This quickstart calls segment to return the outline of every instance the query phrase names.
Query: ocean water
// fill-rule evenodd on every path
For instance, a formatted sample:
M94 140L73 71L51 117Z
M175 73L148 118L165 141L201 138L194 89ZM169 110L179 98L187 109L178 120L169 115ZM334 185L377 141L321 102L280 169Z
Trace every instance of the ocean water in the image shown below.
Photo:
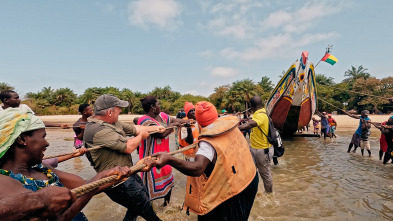
M272 166L274 187L274 194L265 194L261 178L259 188L251 213L249 220L393 220L393 164L384 165L378 160L379 142L379 132L373 128L370 139L372 152L372 157L361 156L359 148L356 153L347 153L347 148L354 130L337 131L338 138L332 140L312 137L301 137L287 138L284 142L286 149L285 155L279 159L279 166ZM162 198L153 202L153 207L162 220L197 220L196 216L192 214L188 217L182 209L185 191L186 176L174 169L175 185L172 192L171 204L164 208ZM83 210L89 220L122 220L126 209L110 200L104 193L95 196ZM72 130L47 129L47 139L50 144L45 154L50 155L72 151L73 135ZM95 172L84 155L59 164L58 169L78 175L85 179L93 177ZM173 134L170 138L171 150L175 150ZM136 151L132 155L135 164L138 159ZM179 154L177 157L182 158Z

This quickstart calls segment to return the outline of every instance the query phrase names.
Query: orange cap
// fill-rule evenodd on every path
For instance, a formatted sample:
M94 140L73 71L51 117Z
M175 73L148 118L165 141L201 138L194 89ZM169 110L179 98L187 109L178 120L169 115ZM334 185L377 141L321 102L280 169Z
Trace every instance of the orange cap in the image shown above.
M204 127L209 125L213 123L217 118L218 120L218 114L216 109L214 105L209 102L205 101L201 101L196 104L195 113L196 121L197 119L198 124Z
M185 102L184 109L184 110L186 114L187 117L189 111L194 108L196 107L190 102Z

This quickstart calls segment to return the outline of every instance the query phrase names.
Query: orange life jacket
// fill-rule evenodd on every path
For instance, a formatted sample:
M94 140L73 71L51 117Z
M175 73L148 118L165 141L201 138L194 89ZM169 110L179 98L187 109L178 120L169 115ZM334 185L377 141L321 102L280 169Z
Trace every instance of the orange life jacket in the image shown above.
M211 174L208 178L203 174L198 177L187 177L186 192L184 207L187 211L191 211L199 215L205 215L222 203L232 197L242 192L252 181L256 174L256 169L250 152L248 143L238 128L239 119L233 116L229 116L218 119L212 124L202 129L198 142L203 141L210 143L214 148L216 152L216 162Z
M196 143L198 140L199 135L199 131L195 124L193 125L191 125L191 127L193 138L193 143ZM181 129L183 128L179 128L178 139L179 144L180 148L187 147L185 146L191 145L184 140L186 139L181 139ZM183 154L184 154L189 157L194 157L194 155L195 149L191 149L183 152ZM189 119L186 117L182 119Z

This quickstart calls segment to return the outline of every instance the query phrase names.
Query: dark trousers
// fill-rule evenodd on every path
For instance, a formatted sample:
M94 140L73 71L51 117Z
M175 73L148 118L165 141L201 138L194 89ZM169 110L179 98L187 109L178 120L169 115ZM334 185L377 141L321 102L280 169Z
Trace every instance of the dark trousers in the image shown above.
M105 191L109 198L110 198L115 202L127 208L127 212L123 220L126 221L136 220L137 216L142 216L146 221L161 220L154 211L150 202L147 190L143 183L141 179L138 175L134 174L129 177L125 182L109 190Z
M198 216L198 221L224 220L227 221L231 220L236 221L247 221L254 202L255 197L257 193L259 180L258 174L256 174L253 180L242 192L235 196L227 200L218 206L210 212L202 216Z
M383 164L385 164L392 158L391 153L393 151L392 145L388 145L387 151L385 153L383 160Z

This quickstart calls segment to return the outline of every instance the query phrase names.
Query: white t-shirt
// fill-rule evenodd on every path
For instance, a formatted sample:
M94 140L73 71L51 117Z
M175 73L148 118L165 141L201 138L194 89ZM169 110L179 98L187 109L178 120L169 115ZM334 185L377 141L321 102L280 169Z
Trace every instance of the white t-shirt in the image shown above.
M200 155L204 156L210 160L212 162L216 151L215 151L214 147L210 144L204 141L201 141L199 144L199 148L196 154L196 155Z
M35 114L31 109L30 107L25 104L20 104L18 108L23 109L29 110L34 114ZM0 105L0 111L1 111L5 110L3 109L3 105Z
M187 127L181 127L180 138L180 139L184 139L186 138L188 134L187 131ZM193 127L194 130L198 128L198 126L197 121L194 125L194 129Z

